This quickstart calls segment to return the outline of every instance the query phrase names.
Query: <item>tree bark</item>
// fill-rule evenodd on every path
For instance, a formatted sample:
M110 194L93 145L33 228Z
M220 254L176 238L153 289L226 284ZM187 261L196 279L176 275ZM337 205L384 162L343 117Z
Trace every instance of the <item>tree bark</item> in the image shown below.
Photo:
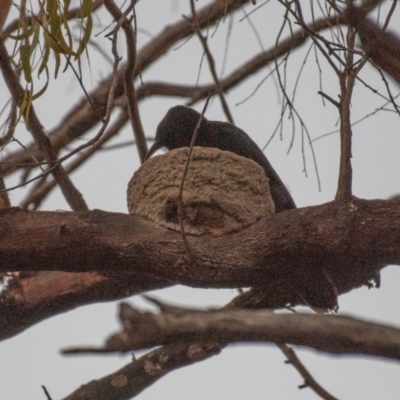
M400 202L394 201L354 199L351 203L341 204L335 202L317 206L283 212L262 219L249 227L235 233L216 238L206 235L188 238L193 255L192 259L187 258L180 233L168 230L139 217L96 210L87 212L29 212L16 209L0 211L0 271L42 271L46 270L70 272L99 271L105 274L129 274L132 280L152 279L195 287L216 288L229 288L266 285L285 280L310 303L322 306L319 292L334 289L339 295L376 279L380 269L389 264L400 263Z

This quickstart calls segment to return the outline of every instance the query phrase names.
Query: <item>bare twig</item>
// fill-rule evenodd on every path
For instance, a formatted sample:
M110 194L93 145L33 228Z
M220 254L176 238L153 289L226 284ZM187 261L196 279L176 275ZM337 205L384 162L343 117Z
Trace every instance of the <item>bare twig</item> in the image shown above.
M54 42L64 56L66 63L71 69L81 88L87 100L94 111L98 116L101 122L103 118L100 111L95 105L86 89L82 79L76 68L75 68L68 55L64 53L64 51L60 45L58 40L47 28L37 16L33 15L33 17L36 21L46 33L48 35L52 38ZM32 14L28 9L27 11Z
M351 147L352 141L351 118L350 107L354 84L356 77L356 71L353 67L353 52L355 40L355 31L353 27L348 26L347 39L348 51L347 51L345 68L344 69L339 76L341 94L340 109L340 128L341 148L339 177L338 186L335 198L338 201L350 201L352 197L352 173L351 156L352 158Z
M116 53L116 38L117 36L115 31L115 38L113 47L113 51L115 56L115 60L113 68L112 80L108 95L105 117L101 119L103 123L98 133L90 140L84 144L76 148L61 158L59 159L57 163L61 163L76 154L88 147L92 146L100 139L107 127L109 123L114 104L114 96L117 85L118 79L118 67L120 59ZM48 174L53 171L52 166L45 171L41 174L28 181L24 181L23 184L18 185L8 189L8 190L12 190L31 182L46 176ZM54 187L52 181L43 192L42 190L40 195L36 198L38 199ZM93 110L97 113L97 109L93 106ZM41 181L38 186L40 186L44 183ZM139 118L135 118L136 122ZM94 153L88 152L92 155ZM89 104L92 104L91 100ZM129 101L128 104L132 104ZM40 199L39 204L40 202L43 198ZM147 149L147 145L145 144L145 145Z
M321 52L325 57L325 58L337 75L339 75L340 71L333 61L331 55L333 55L340 62L341 60L337 56L334 50L337 44L328 41L322 36L317 34L317 32L307 25L304 20L300 3L298 0L295 0L297 10L297 14L293 11L287 1L281 1L287 8L287 10L295 16L300 25L306 33L308 33L315 44ZM329 53L324 49L317 39L321 40L325 45L328 49Z
M44 385L41 385L42 388L46 396L47 400L52 400L52 399L47 389Z
M389 24L391 18L397 5L397 2L395 1L393 1L390 9L384 24L382 28L383 33L386 30Z
M302 135L302 143L303 141L304 132L306 134L310 148L313 160L319 190L321 190L321 185L315 153L307 127L287 93L285 80L281 76L279 69L278 62L276 56L275 60L276 71L280 88L282 93L284 97L284 102L282 103L282 107L281 116L277 127L270 137L266 144L264 148L268 145L274 136L279 126L282 128L283 126L282 122L283 120L283 116L287 108L289 109L289 117L292 121L293 126L292 133L292 142L295 131L295 117L300 122ZM305 160L304 149L302 149L303 159L303 165L305 174L307 174L306 164ZM280 31L276 39L276 46L278 46L279 39L284 27L284 24L282 24ZM284 56L289 58L290 51ZM287 14L289 11L287 9Z
M192 137L185 165L179 189L178 196L178 210L179 224L187 256L192 259L192 254L190 248L184 228L184 217L183 202L182 198L185 179L188 172L192 153L203 118L209 102L211 96L209 95L206 100L201 114L200 115Z
M114 107L115 93L118 83L118 68L120 60L117 53L116 48L116 42L117 36L116 33L113 39L113 43L112 50L114 55L114 59L112 77L107 99L105 115L101 117L102 125L99 130L97 134L90 140L84 144L76 148L58 160L60 163L65 161L72 156L93 145L101 138L107 127L110 121L112 111ZM91 100L90 101L93 109L98 115L98 110L94 106ZM90 95L86 97L90 99Z
M136 35L131 23L127 17L129 13L133 8L136 1L132 2L130 7L123 13L121 11L116 5L113 0L105 0L104 5L113 17L118 23L116 28L121 26L125 33L127 45L127 57L128 59L123 71L123 75L124 91L127 98L127 107L131 123L133 128L136 144L141 162L143 162L147 153L147 144L143 128L141 122L136 93L133 82L137 56L136 53ZM118 29L114 29L113 34L116 37Z
M84 164L94 153L101 149L103 145L120 132L120 129L124 126L128 119L127 111L126 113L125 109L115 122L109 128L104 134L91 148L86 151L81 153L78 158L72 161L65 169L68 174L74 171ZM32 188L24 200L20 203L20 207L24 209L37 209L46 197L56 185L56 181L52 180L48 182L41 181Z
M6 132L4 136L0 138L0 146L3 146L7 144L12 138L14 134L15 128L15 126L17 122L17 107L14 101L12 99L11 102L9 115L7 121L8 127Z
M319 94L324 98L331 102L333 105L339 109L340 107L340 103L335 100L327 94L321 91L318 91L318 95ZM315 140L314 138L313 142Z
M387 105L392 103L393 104L391 100L389 100L379 107L374 109L375 110L365 115L359 119L352 123L352 127L360 123L379 112L383 110L388 111L394 111L392 110L385 109ZM340 132L340 128L332 131L322 134L318 136L312 140L314 142L330 135ZM397 95L393 97L393 101L394 100L400 96L399 92Z
M49 135L54 149L58 151L93 127L99 120L97 115L84 98L70 110L60 121L59 125ZM238 68L220 82L224 92L234 87L278 57L282 56L292 49L300 46L308 39L302 29L280 42L276 46L259 54ZM178 40L192 33L192 24L185 20L169 28L141 50L138 55L138 64L135 75L149 66L158 56L162 54ZM138 100L154 95L188 97L190 106L207 97L209 93L215 94L215 84L210 84L199 87L174 84L166 84L162 82L149 82L137 88ZM16 167L23 166L31 162L31 154L35 156L37 160L41 160L41 156L36 149L29 147L30 155L24 151L16 152L4 160L4 173L8 173ZM216 18L227 10L218 3L218 8L215 3L214 7L197 12L199 28L215 22ZM109 96L111 78L109 78L91 95L100 109L106 103ZM312 24L313 31L317 32L339 23L339 19L335 16L328 19L322 18ZM116 95L118 97L123 95L120 75L119 74ZM234 11L230 9L234 0L226 5L228 11ZM224 5L226 0L220 0Z
M0 163L0 209L8 208L11 207L11 203L6 188L3 176L1 176L2 166L1 161Z
M382 71L378 66L377 69L384 83L387 90L390 101L394 108L395 112L400 116L400 109L399 105L395 102L395 98L392 93L388 82Z
M191 9L192 15L192 20L193 28L201 43L207 58L211 74L213 78L217 93L219 97L221 104L223 110L226 116L228 121L232 124L234 123L233 118L226 100L223 91L221 84L216 71L214 59L210 50L207 43L207 39L203 36L201 32L198 24L196 11L195 7L194 0L190 0Z
M287 363L291 364L300 374L304 380L304 384L300 388L308 387L310 388L323 399L328 400L337 400L337 398L333 396L322 387L314 378L311 374L306 368L300 360L296 354L293 348L285 344L277 344L277 347L284 353L288 360Z
M10 141L13 136L16 122L17 118L17 108L15 102L11 100L10 110L9 115L7 121L8 127L6 132L4 136L0 140L0 146L4 146ZM6 208L11 207L11 204L4 180L4 176L2 172L3 167L0 160L0 208Z
M58 162L56 153L52 147L49 139L45 133L41 124L37 117L33 106L31 104L28 114L24 112L27 128L32 135L39 149L41 149L43 156L50 165L55 167L52 172L66 200L73 210L89 210L80 192L75 187L63 168ZM8 53L0 36L0 67L6 83L15 103L20 107L23 105L26 93L20 84L16 75L10 63Z
M68 112L49 136L56 152L92 128L100 120L84 98ZM258 71L276 57L280 57L291 49L301 46L307 38L302 29L279 43L277 48L258 55L248 62L244 64L221 82L225 91L235 86ZM179 40L193 33L192 24L186 19L168 28L155 38L138 53L138 59L135 71L135 77L165 52ZM166 86L158 83L150 84L146 88L138 87L138 99L153 95L168 95L189 97L191 104L206 98L213 85L207 85L199 88L179 85ZM220 17L234 11L247 1L236 0L219 0L211 6L197 12L197 17L200 28L213 24ZM41 160L41 155L31 146L29 155L25 151L15 152L4 160L4 174L16 169L15 165L22 166L31 161L30 154L35 154L36 159ZM91 96L100 109L104 106L108 98L110 81L108 78ZM344 22L335 15L328 19L322 18L312 23L312 31L317 32ZM379 4L379 0L369 0L363 2L361 6L365 12L368 12ZM123 94L120 74L116 93L117 98ZM358 78L366 86L375 93L384 98L379 92Z

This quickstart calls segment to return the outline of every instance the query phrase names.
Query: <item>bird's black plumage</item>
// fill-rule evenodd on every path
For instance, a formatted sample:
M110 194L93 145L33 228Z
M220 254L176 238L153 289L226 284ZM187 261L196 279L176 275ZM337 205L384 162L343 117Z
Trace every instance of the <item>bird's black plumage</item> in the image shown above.
M295 204L289 192L261 150L245 132L237 127L229 123L216 121L209 121L203 117L198 133L195 144L197 146L218 148L218 149L232 152L236 154L253 160L259 164L264 170L266 175L269 179L271 195L275 203L276 212L296 208ZM162 147L166 147L169 150L182 147L189 147L195 129L201 115L196 111L188 107L179 105L170 109L157 127L155 142L146 155L146 159L150 157L154 152Z

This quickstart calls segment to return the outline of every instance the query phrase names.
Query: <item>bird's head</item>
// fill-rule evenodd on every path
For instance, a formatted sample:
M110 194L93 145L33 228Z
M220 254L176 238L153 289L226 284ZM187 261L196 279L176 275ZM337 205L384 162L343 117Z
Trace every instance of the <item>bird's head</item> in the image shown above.
M192 137L200 117L200 113L186 106L179 105L169 109L167 113L158 126L156 132L155 141L148 152L145 159L147 159L159 149L165 147L169 150L182 147L189 147L191 142ZM202 123L207 121L203 118Z

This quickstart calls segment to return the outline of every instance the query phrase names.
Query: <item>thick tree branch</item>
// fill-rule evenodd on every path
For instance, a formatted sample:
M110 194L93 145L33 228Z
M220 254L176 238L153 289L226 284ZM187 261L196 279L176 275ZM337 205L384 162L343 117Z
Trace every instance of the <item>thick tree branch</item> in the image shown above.
M219 287L260 286L279 281L288 281L290 287L312 303L326 306L328 292L336 290L340 294L373 280L383 266L400 262L400 247L398 239L400 232L400 203L396 201L368 201L355 199L352 203L344 204L329 203L321 206L311 207L279 213L263 219L238 233L217 237L202 236L188 237L196 262L188 262L180 234L160 227L139 217L96 211L82 213L6 211L0 212L0 271L38 270L56 270L68 272L99 271L125 271L142 276L195 287Z
M76 400L80 399L93 400L125 400L133 398L154 383L170 372L182 367L187 366L211 357L220 353L220 346L215 346L187 345L177 344L179 345L164 346L149 353L131 362L119 370L98 380L94 380L84 385L62 400Z
M44 271L42 272L16 272L11 275L11 279L1 293L0 298L0 341L16 335L33 325L43 320L84 305L100 302L117 300L141 293L170 286L170 283L150 277L138 276L120 271L115 274L109 274L94 272L73 273ZM302 300L284 278L280 277L259 288L254 288L234 298L226 307L245 308L268 308L272 309L280 308L288 302L297 303ZM43 287L47 288L44 292Z
M121 299L137 294L169 286L168 282L162 281L149 277L140 277L130 274L103 274L96 272L70 273L45 271L36 273L26 272L15 273L0 295L0 341L9 338L22 332L33 325L43 320L84 305Z
M343 316L312 314L271 314L270 310L244 310L200 311L179 309L164 311L158 315L147 312L139 312L125 303L121 303L120 318L123 325L123 330L109 338L104 348L76 348L64 351L70 353L103 352L124 352L152 347L160 345L170 345L184 343L197 343L211 345L218 343L225 344L235 342L264 341L299 345L334 354L360 354L377 356L400 360L400 329L358 320L354 318Z
M355 7L350 7L345 14L348 21L356 30L360 38L367 57L391 76L398 82L400 83L400 40L393 35L390 34L381 29L366 18L365 10ZM396 5L394 1L392 5Z

